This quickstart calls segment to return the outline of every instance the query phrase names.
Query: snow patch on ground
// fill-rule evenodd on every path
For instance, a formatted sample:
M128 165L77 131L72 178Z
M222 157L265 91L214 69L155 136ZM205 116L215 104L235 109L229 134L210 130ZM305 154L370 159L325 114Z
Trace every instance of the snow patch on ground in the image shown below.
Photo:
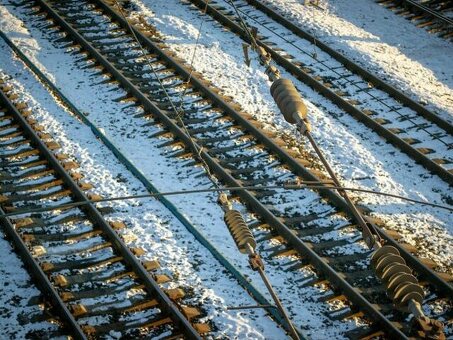
M238 337L263 339L268 336L277 339L285 338L284 332L261 310L255 311L252 319L247 312L225 310L227 306L255 304L248 294L212 256L163 205L153 199L148 200L131 200L108 204L116 211L106 217L110 220L122 220L128 225L125 235L135 235L138 239L129 244L130 247L142 247L146 252L143 259L158 259L165 273L175 279L168 285L184 288L191 296L184 302L190 305L201 303L206 312L205 321L211 321L215 326L214 336ZM147 192L141 183L129 173L125 167L119 163L111 152L95 138L90 129L57 105L47 92L18 61L13 61L13 57L6 45L0 41L2 64L0 70L15 76L14 85L32 110L34 118L38 120L62 147L59 151L72 157L81 165L79 170L84 176L84 180L95 187L89 191L105 197L130 196ZM19 291L11 284L12 289L22 296ZM0 326L9 319L0 320ZM16 313L25 313L22 309ZM5 270L0 264L0 270Z
M314 136L338 175L342 177L345 186L360 187L448 205L451 201L451 194L443 181L433 176L407 156L387 143L373 132L366 128L318 94L283 71L282 76L293 80L304 98L309 110ZM176 16L184 19L188 26L199 27L203 19L202 32L193 65L195 70L201 73L223 91L224 95L231 96L243 107L245 111L254 115L260 120L267 123L266 127L282 134L289 132L300 139L294 128L283 120L269 92L269 83L263 69L254 58L249 69L245 64L241 46L242 41L230 32L226 31L218 24L207 20L208 16L178 0L167 1L159 0L135 0L139 13L147 17L150 23L156 26L171 50L190 64L196 42L188 36L183 25L175 43L175 27L166 24L169 17ZM415 245L418 240L422 240L421 255L436 259L445 270L450 270L453 257L453 227L450 223L451 213L430 207L413 205L398 200L362 193L350 194L373 210L375 214L404 235L406 241ZM167 31L171 32L171 38L167 40Z
M19 48L29 51L27 55L30 60L38 67L43 67L39 59L39 55L45 52L35 39L32 38L28 30L21 20L20 20L10 13L7 7L0 6L0 26L3 33L7 34L10 39L15 39ZM51 74L46 74L53 82L54 80Z
M382 79L392 82L395 87L427 104L432 109L453 122L453 45L449 42L417 27L407 20L395 14L373 1L353 0L348 1L336 0L327 0L321 1L322 10L314 6L303 5L303 1L297 0L264 0L263 3L274 6L277 11L330 46L376 74Z

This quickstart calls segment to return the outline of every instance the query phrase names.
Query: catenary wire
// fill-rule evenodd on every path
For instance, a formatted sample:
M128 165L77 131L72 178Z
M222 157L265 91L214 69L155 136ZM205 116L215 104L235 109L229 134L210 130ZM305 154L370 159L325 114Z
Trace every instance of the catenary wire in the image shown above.
M453 207L414 199L394 194L374 191L373 190L349 187L325 186L330 183L307 181L300 184L286 184L267 186L254 186L232 187L223 187L183 190L135 195L106 198L95 200L89 200L69 203L65 204L49 206L45 206L37 208L23 210L19 210L6 214L0 215L2 217L11 217L29 213L35 213L72 208L90 204L137 199L159 197L180 195L215 192L253 190L253 191L282 189L287 190L314 189L331 189L361 192L383 196L399 199L416 204L425 205L453 212Z

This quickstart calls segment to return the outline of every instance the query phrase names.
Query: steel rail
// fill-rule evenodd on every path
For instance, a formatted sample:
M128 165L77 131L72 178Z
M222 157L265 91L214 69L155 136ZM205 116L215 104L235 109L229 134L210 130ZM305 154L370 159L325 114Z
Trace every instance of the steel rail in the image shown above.
M219 96L219 95L207 87L195 75L191 75L191 81L192 85L201 91L219 107L238 122L261 143L274 153L296 173L306 180L316 181L320 181L318 177L298 162L280 147L270 138L265 135ZM453 293L453 288L445 281L408 252L387 234L384 230L377 228L384 239L392 243L400 250L402 255L407 262L412 263L419 269L419 274L423 275L425 279L436 287L439 291L448 296ZM176 123L171 120L167 114L158 108L135 86L110 63L102 56L82 37L78 34L81 38L80 42L87 46L89 51L99 55L104 61L100 63L107 67L106 68L119 76L115 78L121 82L125 88L134 90L131 93L139 95L137 97L141 102L145 101L150 109L157 110L159 117L163 116L168 123L167 126L173 126L183 133L185 137L190 139L185 142L191 142L190 136L185 134ZM135 33L142 43L174 69L184 78L189 76L190 72L181 65L173 58L166 53L150 39L133 27ZM336 192L327 187L321 191L339 210L346 212L351 218L355 218L347 203ZM127 29L128 25L122 16L114 10L102 0L88 0L97 4L119 23L123 28ZM203 150L202 154L212 159L215 164L213 169L217 170L221 178L227 179L226 183L233 186L231 180L239 186L243 186L242 183L238 182L216 161L207 153ZM257 203L261 204L251 193ZM196 153L200 150L200 146L197 147ZM372 224L371 218L366 220ZM263 206L265 210L272 214ZM128 84L132 84L130 88Z
M333 57L351 71L359 75L364 79L370 82L377 88L386 92L391 96L404 104L428 120L434 123L444 130L449 134L453 134L453 126L448 122L436 114L426 108L393 86L387 83L372 73L362 67L350 59L346 57L295 24L259 0L244 0L258 9L297 35L304 39L314 43L320 49Z
M291 156L283 149L240 114L220 96L205 85L198 78L165 52L151 40L137 29L133 27L135 33L142 43L150 49L175 70L183 77L187 79L191 75L191 84L196 88L203 92L206 97L210 99L220 108L233 118L265 146L274 153L298 175L306 180L313 181L320 181L320 179ZM449 284L407 251L388 235L384 230L377 228L382 237L400 250L401 254L408 263L413 264L425 278L447 296L453 295L453 288ZM326 187L326 189L321 189L320 193L327 198L339 209L345 212L353 219L354 216L348 205L344 200L337 192ZM127 28L128 26L123 17L114 10L102 0L88 0L96 3L119 23L123 28ZM373 225L371 219L366 220ZM141 91L134 86L135 90ZM240 186L243 186L241 182Z
M46 297L48 297L53 306L62 318L68 327L72 334L76 339L87 339L84 333L73 316L64 303L45 273L37 262L20 236L9 218L4 217L5 213L1 207L0 209L0 217L3 228L12 241L23 261L31 272L32 277L36 279L38 288L39 287ZM39 138L31 128L18 110L0 88L0 105L5 106L8 111L21 126L24 130L25 134L32 138ZM50 152L43 143L42 148Z
M412 0L376 0L374 1L395 13L410 21L415 21L415 25L418 27L423 27L427 29L429 33L437 34L440 37L450 41L453 34L453 19L445 15L434 9L429 7L432 1L429 1L427 4ZM434 4L438 3L442 4L442 1L435 1Z
M256 43L267 51L275 61L303 82L310 86L330 100L340 108L362 123L376 132L397 147L434 174L438 176L450 185L453 185L453 174L432 160L416 149L392 132L368 116L358 108L350 103L300 68L274 50L266 44L256 38ZM215 8L208 4L207 7L207 13L237 34L246 42L251 43L246 31L240 26ZM205 9L205 2L202 0L188 0L201 9Z
M159 306L171 317L177 327L184 331L187 337L193 339L201 339L199 334L160 287L154 279L146 270L139 260L135 256L120 237L103 217L99 211L95 206L95 203L88 203L80 208L87 214L88 218L103 231L104 235L111 241L112 246L123 258L126 264L135 272L146 288L146 290L160 302ZM79 201L89 201L86 195L75 181L66 171L54 155L48 148L25 119L4 94L0 92L0 98L6 104L17 120L20 126L29 137L33 144L40 152L57 174L62 179L65 186L68 187L75 199ZM53 302L60 302L56 298Z
M35 279L37 287L41 290L45 298L47 298L58 313L58 315L62 320L64 327L67 327L74 339L83 340L87 339L87 338L75 319L64 303L59 295L38 263L34 258L26 245L14 227L9 218L2 216L5 214L4 210L0 207L0 223L5 233L11 240L16 248L19 255L26 266L29 273ZM0 92L0 97L3 97L3 93ZM4 98L0 98L1 101Z
M236 193L268 223L272 226L302 255L308 257L315 266L327 276L334 286L342 290L354 304L361 307L364 312L388 331L392 335L405 338L404 334L399 329L368 301L327 263L325 259L321 257L307 244L300 239L284 224L264 206L257 199L250 191L241 191ZM51 17L73 37L82 48L89 52L120 84L144 106L145 110L152 113L157 118L180 140L190 148L192 152L199 154L219 178L228 184L234 186L242 186L239 182L212 157L206 151L195 145L190 137L170 118L171 114L160 109L123 74L103 56L59 15L52 10L46 12L57 14ZM112 17L126 29L127 24L121 16L103 2L98 0L97 2ZM153 53L158 51L150 40L135 30L141 40L147 41L146 45ZM38 3L47 5L45 0L34 0ZM178 69L184 69L179 64Z
M28 66L38 79L56 95L60 101L66 105L68 109L85 124L90 128L94 135L100 139L104 144L115 156L151 193L161 193L157 188L134 164L125 154L121 152L107 136L85 115L74 104L18 47L0 30L0 35L21 60ZM172 202L165 197L157 195L156 197L187 229L202 245L206 247L211 254L221 263L252 296L261 306L271 306L269 301L223 254L219 252L216 248L188 218L182 213L178 209ZM281 324L285 323L276 308L272 308L267 311ZM297 329L298 334L304 339L309 339L301 329Z
M398 0L398 4L403 6L404 7L414 7L428 15L437 19L441 21L445 24L451 26L450 29L453 28L453 20L424 5L413 0L403 0ZM404 3L402 4L401 5L401 1Z
M64 324L69 330L75 339L87 339L84 333L71 313L66 306L43 270L30 252L27 246L17 232L14 226L9 218L4 217L5 213L1 207L0 210L0 214L1 224L5 232L11 240L16 248L21 258L30 272L31 276L35 278L37 285L41 290L45 297L47 297L61 318ZM5 107L12 116L23 126L25 120L15 106L11 102L7 96L0 89L0 105ZM30 134L30 131L25 130L26 134L32 137L34 136Z

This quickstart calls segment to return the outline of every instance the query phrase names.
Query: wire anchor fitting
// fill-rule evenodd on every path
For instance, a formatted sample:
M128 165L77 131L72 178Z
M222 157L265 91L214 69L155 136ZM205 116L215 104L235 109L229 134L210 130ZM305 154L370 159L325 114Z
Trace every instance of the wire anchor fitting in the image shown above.
M264 264L260 256L256 251L256 241L252 233L248 227L242 215L239 211L232 209L232 205L225 193L221 193L219 196L219 202L222 206L225 212L224 219L227 226L240 252L249 256L249 264L254 271L258 271L261 277L274 301L279 311L285 320L287 329L290 335L294 339L299 340L300 338L287 313L280 300L274 290L264 271Z
M297 126L302 135L306 136L338 189L339 194L344 198L362 231L362 236L369 248L375 250L371 258L371 266L384 284L388 295L397 310L414 314L413 331L417 336L428 339L445 339L442 323L425 316L421 307L424 296L424 292L418 281L397 249L389 245L385 245L384 241L371 223L367 222L350 198L345 190L342 190L340 182L311 135L311 126L308 120L307 109L300 95L291 80L281 78L274 81L270 89L271 93L286 121Z
M290 79L279 78L272 83L270 90L271 94L284 117L287 122L297 126L302 135L306 136L321 161L328 172L332 180L337 187L342 187L334 172L318 147L317 144L311 135L311 126L308 120L307 109L300 95ZM365 220L360 212L355 205L350 199L345 190L338 189L339 194L344 198L358 224L362 230L363 237L369 248L373 248L376 244L376 238L380 241L382 241L378 233L375 231L373 226Z

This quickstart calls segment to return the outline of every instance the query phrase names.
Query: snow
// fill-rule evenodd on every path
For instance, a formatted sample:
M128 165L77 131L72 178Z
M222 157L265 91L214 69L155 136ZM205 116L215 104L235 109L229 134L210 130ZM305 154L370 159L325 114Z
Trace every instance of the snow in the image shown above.
M21 260L16 254L3 236L0 239L0 248L2 251L2 256L0 256L0 285L1 289L0 296L0 324L2 328L2 335L6 338L25 338L31 336L38 336L58 331L59 326L45 317L42 307L42 297L39 290L35 287Z
M362 66L375 73L383 79L390 82L397 88L417 99L439 113L443 117L452 121L453 93L453 47L450 42L417 27L410 22L373 1L354 0L348 1L335 0L321 1L322 10L314 6L304 6L300 0L263 0L264 4L272 5L281 13L331 47L351 58Z
M183 288L191 292L190 297L183 302L187 304L202 302L205 309L205 321L211 320L217 329L213 336L264 338L266 336L277 339L286 337L280 328L260 310L253 311L254 319L250 318L247 313L236 311L227 311L226 306L255 303L204 247L200 245L188 231L159 203L154 200L146 201L133 200L111 204L115 211L106 217L110 220L123 220L129 225L124 235L134 235L137 239L127 244L132 247L142 247L147 253L144 259L158 259L165 273L174 278L172 285ZM62 147L60 151L73 157L80 165L80 171L84 176L84 180L95 187L90 191L105 197L125 196L146 193L141 183L131 175L115 158L106 147L99 143L89 129L58 105L48 93L18 61L13 61L13 57L5 44L1 42L2 51L0 55L3 62L0 71L14 76L13 85L33 110L33 117L45 125L47 130ZM5 287L0 295L1 300L10 301L14 293L19 302L14 313L9 312L0 314L0 324L4 325L11 321L12 332L18 332L18 316L34 310L26 305L26 300L31 295L19 287L15 287L11 293ZM1 283L12 288L10 275L13 268L3 263L0 267L6 274L1 277ZM25 327L21 333L36 327L42 331L54 326L44 323ZM20 275L27 275L20 272L14 278L24 280ZM37 295L36 288L30 287L32 293ZM82 301L90 306L90 298ZM53 253L57 252L58 248L52 248ZM7 243L1 248L8 249ZM14 255L4 258L13 259ZM69 246L62 250L70 250Z
M242 40L226 31L218 24L207 20L208 16L200 14L199 10L183 1L159 1L136 0L137 13L146 17L158 30L165 39L166 45L189 64L192 59L195 46L193 30L198 28L203 20L202 32L193 65L194 69L222 90L223 95L233 97L236 102L240 104L245 112L252 114L265 124L265 128L278 133L297 145L300 138L294 130L281 118L269 92L269 83L263 69L255 59L249 68L245 65L241 47ZM444 182L429 173L395 148L387 144L383 140L368 129L361 126L352 118L305 85L283 71L282 76L293 80L303 97L309 109L311 123L314 128L313 134L335 171L341 178L345 186L360 187L449 205L451 194ZM420 255L434 259L445 270L449 270L453 259L451 213L426 207L420 207L395 200L361 193L352 195L386 222L388 226L402 233L406 242L413 244L421 243ZM185 18L186 25L178 25L179 33L175 33L176 27L166 24L175 17ZM444 72L448 72L448 63L444 63ZM419 83L425 83L423 78Z
M148 137L160 129L140 118L131 118L142 113L139 109L113 100L126 94L114 86L99 84L99 76L94 76L95 71L79 69L85 64L75 62L78 56L66 55L59 45L50 43L51 34L42 34L23 10L2 5L0 26L22 49L63 91L109 137L160 190L168 191L210 186L201 168L187 165L185 160L171 158L172 147L162 148L158 146L169 139ZM108 217L127 221L129 231L138 237L133 244L144 247L150 256L160 257L162 265L183 285L197 287L193 301L205 301L209 316L218 328L216 335L228 337L253 337L284 338L283 333L259 310L238 312L226 311L224 306L254 303L229 275L162 205L153 200L113 203L117 211ZM250 68L244 64L240 40L203 16L176 0L134 0L141 14L157 27L169 48L186 61L191 61L199 26L203 23L200 44L197 49L194 68L242 105L244 110L266 123L266 127L293 141L300 137L281 119L269 94L269 85L261 67L254 59ZM295 81L310 110L314 134L328 158L347 186L359 186L446 204L451 194L444 183L378 137L304 85ZM5 44L1 43L2 71L15 75L16 84L36 109L38 115L62 146L64 151L77 159L88 181L96 186L93 191L106 197L146 192L144 188L83 125L58 106L11 55ZM451 214L432 208L413 206L396 200L357 193L357 198L404 235L406 241L416 243L421 249L421 253L438 261L445 270L451 268L452 244ZM329 319L328 314L343 306L320 303L317 299L326 294L322 287L301 287L314 276L309 267L296 272L281 271L292 259L282 258L269 259L265 256L266 270L297 326L306 329L311 337L321 339L330 337L339 338L345 331L354 327L354 322L343 323ZM246 257L239 254L224 225L222 212L213 193L170 197L171 201L193 222L214 245L264 292L264 287L248 266ZM414 82L421 93L427 88L426 97L446 115L451 98L451 81L445 80L441 87L446 95L442 97L432 93L431 78L425 82L400 70L393 77L407 88ZM280 210L291 206L294 211L307 211L316 204L315 195L304 192L290 195L297 205L283 201L270 203ZM342 253L362 253L365 247L356 242L353 247L334 249ZM279 242L262 242L260 250L264 254ZM432 68L449 72L444 59L436 62ZM340 228L338 232L348 238L358 231ZM255 234L269 235L266 230L256 229ZM370 59L379 57L369 47ZM333 221L326 217L326 227ZM237 209L245 211L243 206L236 204ZM339 227L344 221L335 221Z

